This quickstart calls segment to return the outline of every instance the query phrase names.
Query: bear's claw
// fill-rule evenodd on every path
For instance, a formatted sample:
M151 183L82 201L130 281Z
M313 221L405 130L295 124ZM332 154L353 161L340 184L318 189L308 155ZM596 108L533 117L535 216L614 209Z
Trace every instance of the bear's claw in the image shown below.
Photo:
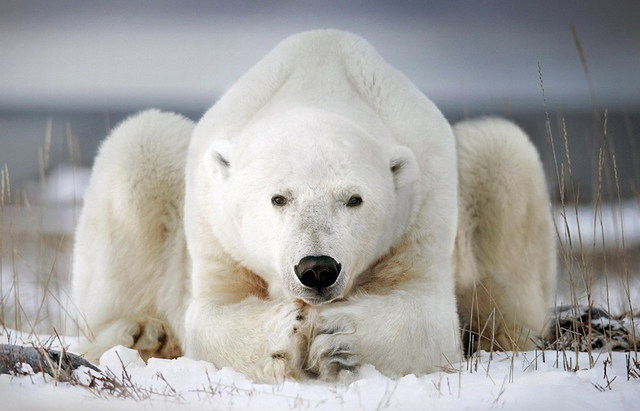
M324 316L320 316L312 339L304 366L306 372L310 375L325 381L348 380L353 378L360 364L360 359L356 352L354 334L355 336L355 326L349 318L341 316L329 319Z
M146 318L137 322L132 322L129 330L133 343L130 347L139 351L141 356L146 361L149 357L172 358L180 357L181 353L179 346L171 335L171 333L163 321L152 318Z
M283 314L279 321L271 323L267 327L272 331L270 339L270 350L269 355L262 369L262 379L272 382L279 383L283 382L285 378L299 379L304 377L302 366L308 344L307 317L303 306L295 304L293 308L288 307L281 311Z

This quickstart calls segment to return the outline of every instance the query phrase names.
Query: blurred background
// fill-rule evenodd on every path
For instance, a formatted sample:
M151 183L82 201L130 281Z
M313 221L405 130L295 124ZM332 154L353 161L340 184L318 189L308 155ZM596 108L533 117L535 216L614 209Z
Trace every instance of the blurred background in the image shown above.
M175 110L196 120L232 83L283 38L296 32L319 28L337 28L352 31L368 39L389 62L404 73L439 106L452 122L467 116L502 115L518 120L547 156L541 75L550 118L555 122L557 114L565 115L575 163L574 177L583 184L583 200L590 201L591 159L588 152L598 145L594 121L604 122L603 110L608 109L608 136L615 145L623 192L627 197L638 176L638 140L640 101L640 5L637 0L598 1L582 0L548 0L524 2L490 0L460 1L383 0L327 1L187 1L1 0L0 11L0 164L7 164L15 185L38 177L38 148L50 134L49 167L70 160L66 145L71 136L79 144L72 160L90 166L99 142L118 121L137 110L152 107ZM588 68L588 78L581 62L581 52Z
M17 276L30 271L40 283L59 271L68 276L71 235L90 167L100 142L120 120L139 110L153 107L176 111L197 120L231 84L283 38L300 31L332 27L354 32L366 38L389 63L403 72L438 105L451 122L478 115L501 115L520 123L540 150L554 199L561 243L571 248L577 232L591 251L603 248L625 250L623 271L637 271L640 239L640 215L638 211L638 184L640 180L640 2L636 0L599 1L575 0L502 1L496 0L397 0L195 1L0 0L0 148L3 260L2 309L19 318ZM560 202L578 205L570 219ZM604 259L607 267L622 259ZM43 301L42 293L32 297Z

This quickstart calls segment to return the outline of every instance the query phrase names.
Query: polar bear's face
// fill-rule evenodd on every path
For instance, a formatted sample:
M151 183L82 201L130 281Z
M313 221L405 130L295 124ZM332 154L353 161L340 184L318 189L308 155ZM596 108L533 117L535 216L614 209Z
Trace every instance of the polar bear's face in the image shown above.
M312 304L320 304L345 296L360 276L395 243L405 231L411 211L412 186L418 174L415 158L408 148L400 146L386 146L352 122L334 114L296 110L281 117L258 120L232 141L216 141L207 156L212 165L210 169L213 178L210 217L216 221L217 235L223 247L232 257L267 281L270 293L284 293Z

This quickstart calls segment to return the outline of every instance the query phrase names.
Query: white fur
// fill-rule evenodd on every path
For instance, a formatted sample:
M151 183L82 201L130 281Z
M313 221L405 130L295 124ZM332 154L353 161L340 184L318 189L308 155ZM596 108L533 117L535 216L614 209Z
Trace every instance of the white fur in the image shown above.
M457 222L461 218L458 240L472 245L486 240L462 226L483 224L457 208L458 184L455 137L443 115L404 76L389 66L364 40L342 31L318 31L295 35L280 44L241 79L198 122L189 141L192 123L171 113L146 112L123 123L104 144L98 156L77 235L74 274L75 295L86 320L84 348L94 359L112 343L138 347L150 355L171 355L180 346L189 357L212 361L218 366L231 366L257 380L273 381L314 375L326 380L349 378L361 363L371 363L388 376L432 372L459 360L461 355L453 269L458 268L459 295L466 296L471 286L488 283L489 271L466 269L484 264L485 258L474 253L455 252L460 262L452 265ZM507 234L526 238L516 244L540 246L530 257L546 259L548 272L536 272L525 282L525 271L499 271L498 283L515 281L513 298L501 298L505 311L531 293L541 295L515 313L515 321L536 332L538 321L526 322L521 317L546 311L553 274L551 237L544 223L537 238L521 229ZM549 223L548 204L536 151L516 158L535 164L516 177L526 180L530 171L541 185L535 193L516 185L491 184L511 177L493 175L513 170L489 166L488 175L475 176L501 206L512 203L506 196L529 195L521 200L525 208L540 208L540 222ZM342 267L338 280L321 294L303 286L293 268L304 256L331 255ZM460 173L473 172L487 161L494 163L493 153L468 160L464 123L459 126ZM490 119L468 133L503 131L513 127ZM164 333L168 336L151 348L147 337ZM272 206L271 197L277 194L287 199L285 206ZM364 202L355 208L346 206L352 196L361 196ZM530 143L516 135L513 152ZM487 213L486 218L511 218L511 213ZM503 255L526 252L516 247ZM509 155L497 146L496 156Z
M189 262L182 228L185 155L193 126L191 121L178 115L151 110L129 119L116 128L102 146L96 159L76 233L73 268L73 290L76 303L81 312L79 321L83 334L83 343L79 349L94 361L107 349L117 344L139 348L146 355L172 355L180 352L173 334L183 334L184 305L189 285ZM145 342L147 335L157 336L167 344Z
M459 222L454 261L456 270L456 289L460 316L474 334L480 348L488 350L494 348L505 350L535 348L535 337L544 334L548 312L555 294L556 276L555 236L550 213L550 204L543 172L537 151L523 132L514 124L502 119L490 118L460 122L453 127L457 139L459 178Z

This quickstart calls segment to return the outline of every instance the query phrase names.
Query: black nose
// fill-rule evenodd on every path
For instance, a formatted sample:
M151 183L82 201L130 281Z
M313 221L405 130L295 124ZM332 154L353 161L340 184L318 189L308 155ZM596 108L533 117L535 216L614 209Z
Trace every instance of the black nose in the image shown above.
M331 257L327 256L308 256L301 259L299 263L294 268L295 272L302 284L308 287L319 289L331 286L337 279L341 269L341 265Z

